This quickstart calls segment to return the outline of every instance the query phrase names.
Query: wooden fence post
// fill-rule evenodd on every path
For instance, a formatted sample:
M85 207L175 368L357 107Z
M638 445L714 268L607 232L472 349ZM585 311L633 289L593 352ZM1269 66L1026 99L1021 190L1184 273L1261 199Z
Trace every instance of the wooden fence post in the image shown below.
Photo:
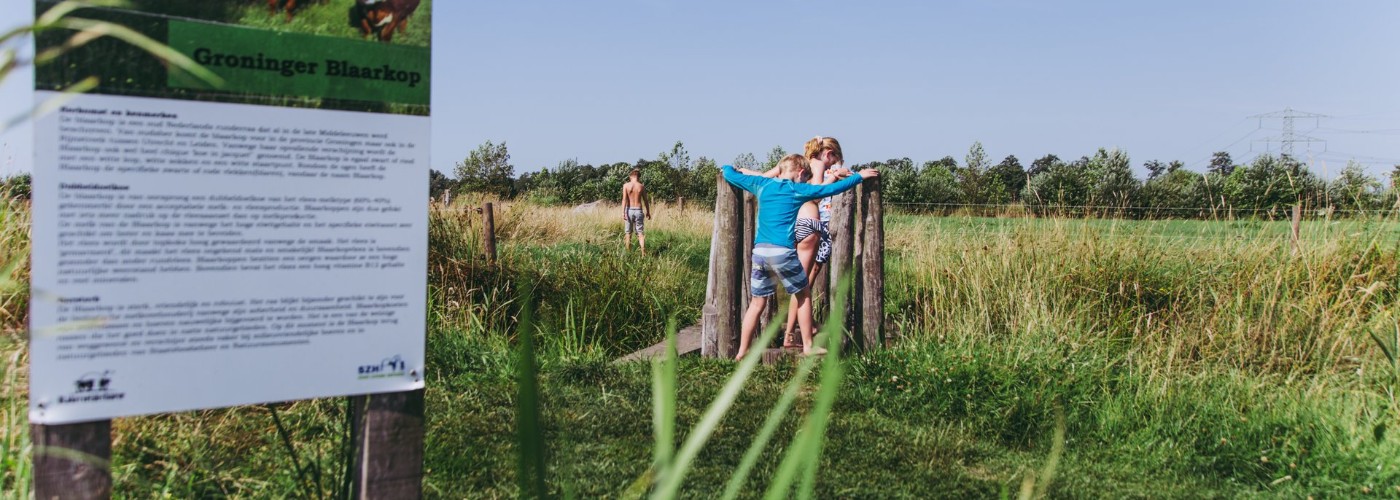
M743 295L739 289L740 275L744 268L740 260L744 254L740 244L743 232L741 217L743 212L742 199L738 189L731 186L724 180L722 174L716 174L717 190L715 209L714 243L712 249L715 253L714 265L711 271L715 280L713 303L705 305L714 309L714 327L712 332L707 331L702 334L702 347L713 342L714 347L713 356L731 359L737 352L737 341L740 325L740 314L736 308Z
M853 191L852 203L856 206L853 211L855 220L853 228L853 250L851 280L852 278L850 301L846 322L854 347L859 350L864 350L864 338L861 331L862 322L861 317L863 310L862 304L864 283L863 276L863 263L865 232L864 208L861 204L863 185Z
M1301 203L1293 205L1292 210L1291 237L1292 249L1294 255L1298 254L1300 250L1300 229L1302 216L1301 207Z
M685 204L686 200L684 197L679 197L678 202L678 213L680 212L684 212L686 203Z
M424 389L409 391L351 397L352 427L351 431L354 449L352 480L353 489L351 497L357 499L413 499L422 497L424 434Z
M718 338L716 332L718 317L718 310L716 306L717 264L719 243L720 239L718 217L718 211L716 211L716 217L712 227L712 235L710 243L707 278L707 285L704 304L702 308L701 329L701 355L705 357L718 357Z
M855 245L855 190L851 190L833 197L832 217L830 227L833 247L829 265L830 273L829 284L838 285L851 276L854 270L852 264ZM846 343L848 344L853 340L850 329L853 307L858 298L852 293L847 295L844 310L846 317ZM851 283L853 292L855 283Z
M740 278L740 283L752 273L752 252L756 229L756 222L755 217L757 208L756 203L756 197L746 191L742 195L743 199L742 222L742 239L740 244L743 257L743 273ZM745 305L749 302L752 297L748 287L743 287L738 303L741 314Z
M483 211L483 241L485 253L488 263L495 263L497 259L496 242L496 237L494 227L493 204L488 202L484 204Z
M111 497L112 480L109 468L111 453L111 419L90 422L58 425L31 424L30 430L33 447L33 467L34 499L105 499Z
M862 182L861 212L863 220L861 310L861 329L865 349L875 349L884 347L885 338L884 325L884 271L883 246L884 241L883 208L880 177L875 177Z

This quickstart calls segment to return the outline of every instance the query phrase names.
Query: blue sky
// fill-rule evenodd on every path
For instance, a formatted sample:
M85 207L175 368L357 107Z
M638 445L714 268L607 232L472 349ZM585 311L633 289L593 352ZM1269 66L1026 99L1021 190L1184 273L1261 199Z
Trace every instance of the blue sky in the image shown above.
M1321 122L1298 120L1296 130L1329 142L1296 149L1320 171L1338 171L1350 157L1364 161L1379 176L1400 160L1400 60L1393 53L1400 44L1400 3L1392 0L1078 1L1010 0L972 1L670 1L664 0L568 1L438 1L434 3L433 166L450 174L453 164L484 140L507 141L518 173L572 159L595 164L651 158L682 139L693 157L708 156L723 163L746 151L761 157L776 144L793 151L816 133L840 138L850 163L908 156L918 162L951 155L961 161L972 141L981 141L994 161L1013 153L1026 163L1049 152L1070 160L1105 146L1127 149L1136 166L1149 159L1181 160L1200 170L1213 150L1229 150L1237 160L1250 158L1269 147L1253 140L1278 135L1281 122L1250 120L1246 116L1291 108L1335 116Z

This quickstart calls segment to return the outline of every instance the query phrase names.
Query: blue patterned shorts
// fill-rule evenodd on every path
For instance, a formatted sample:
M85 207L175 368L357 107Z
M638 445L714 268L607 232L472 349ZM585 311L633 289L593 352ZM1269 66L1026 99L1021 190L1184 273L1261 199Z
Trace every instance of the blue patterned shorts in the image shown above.
M795 294L808 286L807 278L799 260L796 250L767 244L761 244L754 247L752 257L752 270L750 278L751 294L755 297L770 297L776 294L776 284L772 277L776 274L789 294Z

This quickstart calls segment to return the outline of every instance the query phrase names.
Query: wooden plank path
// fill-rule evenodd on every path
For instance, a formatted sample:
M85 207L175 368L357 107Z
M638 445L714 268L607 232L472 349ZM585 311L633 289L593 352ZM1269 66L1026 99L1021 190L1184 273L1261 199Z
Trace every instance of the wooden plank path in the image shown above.
M682 329L677 334L677 352L678 356L699 355L701 347L701 325L696 324ZM647 360L664 356L667 341L663 341L654 345L618 358L614 363L622 363Z
M679 331L677 335L677 356L699 355L701 342L701 325L693 325ZM801 348L767 348L762 355L762 363L770 365L795 360L801 357ZM666 342L664 340L654 345L626 355L616 359L614 363L623 363L648 360L664 356Z

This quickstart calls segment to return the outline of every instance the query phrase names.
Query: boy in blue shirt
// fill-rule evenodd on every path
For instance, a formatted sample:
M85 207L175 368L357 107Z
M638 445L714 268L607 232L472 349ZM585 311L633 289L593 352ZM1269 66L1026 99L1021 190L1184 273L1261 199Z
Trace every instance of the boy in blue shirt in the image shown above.
M853 188L865 178L879 176L876 169L867 169L831 184L817 185L799 182L800 177L808 170L809 162L805 156L795 154L784 157L778 164L780 171L777 179L744 173L729 165L722 166L723 176L730 184L754 194L757 198L758 210L750 280L752 298L742 320L740 343L736 359L740 359L746 354L767 299L775 295L777 287L771 276L776 274L781 280L786 291L796 297L798 305L798 322L802 337L804 354L822 354L825 350L813 347L811 304L806 275L799 260L795 246L795 223L799 209L804 202L834 195Z

